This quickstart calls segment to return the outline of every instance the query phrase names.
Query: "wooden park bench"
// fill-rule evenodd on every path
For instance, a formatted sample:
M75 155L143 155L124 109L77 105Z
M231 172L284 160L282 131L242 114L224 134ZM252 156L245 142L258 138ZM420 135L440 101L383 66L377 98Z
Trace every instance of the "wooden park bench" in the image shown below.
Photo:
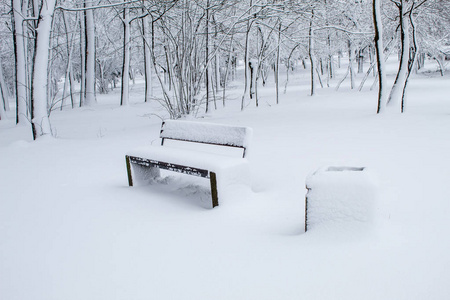
M161 146L146 146L127 152L126 159L129 186L133 186L133 181L141 179L153 179L160 176L160 169L172 171L205 178L209 178L211 187L212 207L218 206L218 179L222 176L230 178L234 176L238 177L242 175L233 172L242 173L243 168L248 169L246 157L248 144L251 136L252 128L196 122L173 120L166 120L162 124L160 132ZM237 148L241 153L238 158L236 153L226 155L217 150L224 147ZM177 141L167 146L165 140ZM195 148L185 147L186 142Z

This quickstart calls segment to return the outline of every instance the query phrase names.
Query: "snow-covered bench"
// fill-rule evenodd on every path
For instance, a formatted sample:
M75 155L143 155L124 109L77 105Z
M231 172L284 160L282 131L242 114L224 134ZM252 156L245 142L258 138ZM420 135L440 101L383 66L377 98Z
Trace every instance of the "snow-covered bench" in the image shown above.
M251 128L207 123L173 120L167 120L162 123L160 135L161 141L161 146L145 146L128 152L126 158L129 186L133 186L133 180L146 179L152 179L160 176L159 170L163 169L206 178L210 179L212 202L212 207L218 206L218 189L224 188L226 182L235 181L240 178L246 180L248 176L248 164L245 157L252 132ZM224 146L228 149L237 148L239 156L235 153L220 153L219 148L215 146ZM165 140L174 140L170 145L164 144ZM196 149L189 149L188 145L194 145Z

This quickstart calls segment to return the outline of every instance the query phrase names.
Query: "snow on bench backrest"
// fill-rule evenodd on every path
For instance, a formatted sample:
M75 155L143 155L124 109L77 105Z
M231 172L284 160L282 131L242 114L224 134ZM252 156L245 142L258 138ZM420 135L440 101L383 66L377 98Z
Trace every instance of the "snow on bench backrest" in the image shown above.
M221 145L242 148L246 149L250 140L252 131L250 127L238 127L234 126L217 124L185 121L173 120L165 120L162 125L160 137L163 139L170 139L217 145Z

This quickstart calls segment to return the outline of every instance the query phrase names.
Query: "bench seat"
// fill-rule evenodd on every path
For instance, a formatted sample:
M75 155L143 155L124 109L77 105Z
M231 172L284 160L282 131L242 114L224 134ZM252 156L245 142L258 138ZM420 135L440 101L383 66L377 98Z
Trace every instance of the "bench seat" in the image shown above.
M220 172L229 168L232 168L238 165L246 164L247 160L243 158L239 158L223 155L194 150L165 147L155 146L148 146L146 147L141 147L127 152L127 156L134 157L145 158L149 160L175 164L183 166L187 166L198 169L208 170L212 172Z

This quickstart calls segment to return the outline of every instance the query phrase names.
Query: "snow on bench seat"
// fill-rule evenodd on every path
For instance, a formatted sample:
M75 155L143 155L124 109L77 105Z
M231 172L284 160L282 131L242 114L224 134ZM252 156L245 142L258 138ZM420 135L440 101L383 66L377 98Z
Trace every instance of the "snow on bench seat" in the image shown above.
M127 155L130 156L144 158L161 162L170 163L209 171L218 173L227 169L229 169L239 165L247 163L246 159L238 157L238 158L225 155L215 154L207 152L187 149L183 149L157 146L148 146L146 147L141 147L128 152Z

